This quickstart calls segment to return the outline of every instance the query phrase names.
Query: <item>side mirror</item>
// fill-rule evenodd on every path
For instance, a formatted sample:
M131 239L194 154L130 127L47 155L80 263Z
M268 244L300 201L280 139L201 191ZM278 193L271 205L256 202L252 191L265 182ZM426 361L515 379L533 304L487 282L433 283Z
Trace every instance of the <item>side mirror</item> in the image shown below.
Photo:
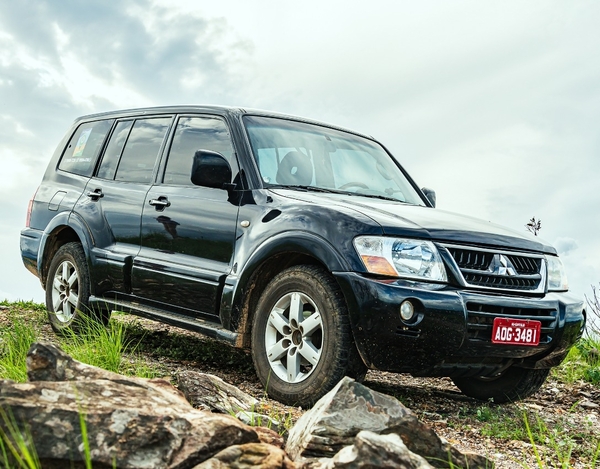
M421 189L423 193L427 198L431 204L435 209L436 205L436 194L434 190L425 187Z
M191 175L191 181L194 185L213 188L223 189L227 185L231 184L232 174L231 168L228 162L223 155L217 152L206 150L199 150L194 153Z

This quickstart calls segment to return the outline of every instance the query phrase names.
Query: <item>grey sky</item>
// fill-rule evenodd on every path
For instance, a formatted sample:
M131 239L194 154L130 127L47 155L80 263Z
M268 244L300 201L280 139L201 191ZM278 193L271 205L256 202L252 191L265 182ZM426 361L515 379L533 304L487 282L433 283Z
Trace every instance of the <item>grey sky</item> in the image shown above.
M200 2L140 1L46 1L0 2L0 188L2 224L0 246L4 267L0 276L0 298L44 300L38 281L21 264L17 235L24 225L27 202L34 192L57 142L76 116L93 112L150 105L197 103L236 105L269 109L323 120L371 134L382 141L406 167L420 185L436 189L440 208L476 216L522 230L532 215L542 219L542 237L553 243L562 255L575 294L590 294L590 285L600 283L600 229L598 180L600 169L600 3L579 1L450 2L440 1L315 2L245 1Z

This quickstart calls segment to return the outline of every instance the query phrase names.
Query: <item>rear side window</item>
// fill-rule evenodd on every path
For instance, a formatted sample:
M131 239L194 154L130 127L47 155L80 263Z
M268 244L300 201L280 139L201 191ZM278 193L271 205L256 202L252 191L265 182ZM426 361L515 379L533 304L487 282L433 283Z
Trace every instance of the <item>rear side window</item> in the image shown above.
M118 163L126 141L134 121L119 121L116 125L105 151L97 175L98 177L106 179L114 179Z
M119 162L116 171L115 180L131 182L151 182L155 163L166 134L169 128L172 118L169 117L165 118L158 118L142 119L136 120L130 132Z
M191 172L194 154L200 149L218 152L224 156L231 166L233 175L237 174L237 164L235 160L231 137L227 125L221 119L207 116L205 117L180 117L170 150L163 180L164 184L191 185Z
M99 153L114 120L103 120L83 124L79 126L69 142L59 164L59 170L84 176L91 176Z

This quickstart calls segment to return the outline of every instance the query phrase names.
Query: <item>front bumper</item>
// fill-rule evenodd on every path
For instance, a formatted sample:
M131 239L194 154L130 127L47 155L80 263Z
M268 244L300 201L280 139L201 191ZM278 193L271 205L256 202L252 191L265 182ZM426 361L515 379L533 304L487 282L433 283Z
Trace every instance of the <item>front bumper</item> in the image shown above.
M385 280L366 277L356 273L338 272L335 276L346 298L355 341L363 359L369 367L386 371L405 372L420 376L491 376L512 365L530 368L547 368L558 365L581 335L585 322L583 302L563 293L550 293L541 298L461 290L450 286L400 280ZM512 317L539 319L542 323L542 334L539 346L503 345L491 343L491 330L494 317ZM402 320L399 313L401 303L408 299L415 305L416 319L409 323Z

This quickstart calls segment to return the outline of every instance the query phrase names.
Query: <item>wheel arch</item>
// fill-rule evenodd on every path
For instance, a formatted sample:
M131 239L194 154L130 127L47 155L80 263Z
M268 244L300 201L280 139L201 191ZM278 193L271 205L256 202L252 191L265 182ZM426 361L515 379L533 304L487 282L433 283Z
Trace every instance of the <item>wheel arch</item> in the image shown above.
M80 220L76 217L71 217L67 213L55 217L47 227L42 237L40 245L40 251L41 255L38 258L38 272L40 272L42 285L46 284L49 266L56 252L64 245L70 242L77 242L81 244L84 250L89 270L90 264L90 257L89 248L90 244L88 240L87 232Z
M239 332L238 346L245 348L250 346L250 335L255 309L261 294L269 282L280 272L290 267L298 265L313 265L321 267L329 272L349 270L348 264L334 247L324 239L311 233L303 232L297 232L292 235L288 233L270 238L256 249L249 257L242 270L233 295L231 321L231 329Z

